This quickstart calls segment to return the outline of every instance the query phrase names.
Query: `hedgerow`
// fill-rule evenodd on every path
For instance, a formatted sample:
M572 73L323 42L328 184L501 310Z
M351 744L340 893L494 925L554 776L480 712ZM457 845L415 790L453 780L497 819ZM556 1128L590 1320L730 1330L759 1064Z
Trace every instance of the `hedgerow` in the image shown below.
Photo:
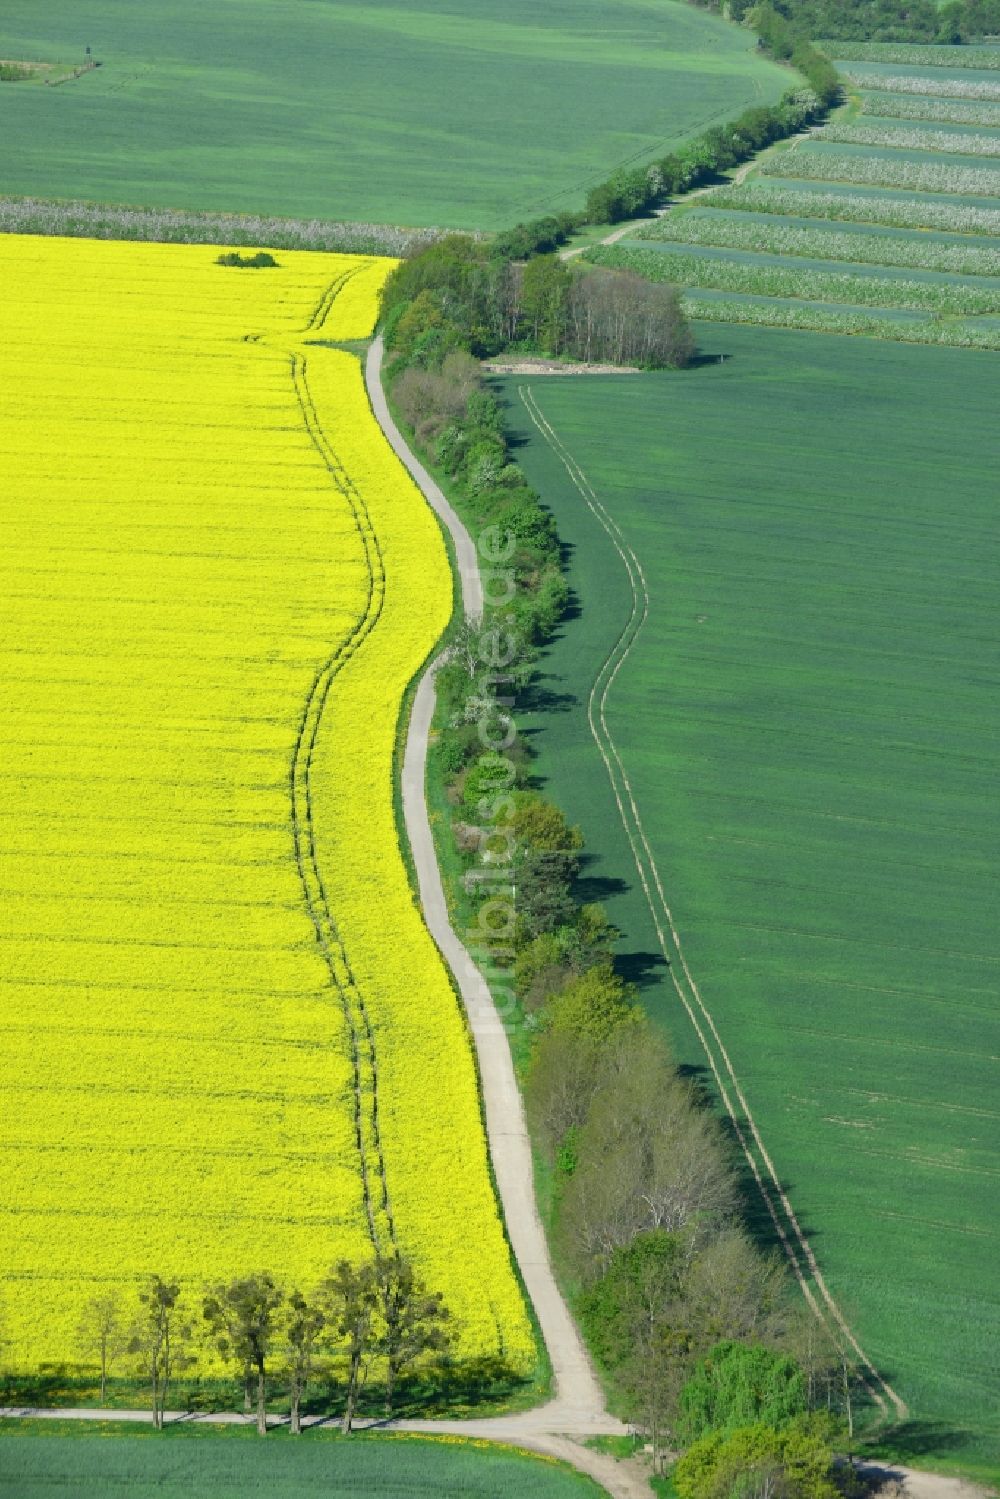
M740 299L722 300L699 298L696 293L684 295L683 302L688 315L695 319L770 327L779 327L854 335L864 335L899 341L991 350L1000 350L1000 329L924 320L903 320L884 318L858 310L820 308L807 303L792 305L776 301Z
M382 255L396 258L409 255L440 237L439 229L414 229L385 225L289 219L253 214L220 214L17 197L0 197L0 233L50 235L122 241L131 240L167 243L210 244Z
M769 214L873 224L890 227L942 230L971 235L1000 235L1000 209L937 201L931 198L909 199L884 196L798 190L764 183L748 183L742 186L718 189L709 200L713 206Z
M823 113L824 103L813 90L790 91L776 106L755 106L733 121L708 131L656 163L617 174L592 189L587 198L586 219L591 222L616 222L637 216L666 197L685 192L752 157L759 150L798 131Z
M1000 99L1000 81L968 79L939 78L915 75L877 73L851 66L841 69L844 76L858 88L908 94L979 99Z
M886 186L910 190L988 197L1000 197L1000 171L987 168L957 166L951 163L924 162L903 158L795 150L765 160L760 167L762 175Z
M916 235L907 237L849 231L816 229L784 223L778 218L763 221L747 217L738 218L703 210L677 217L674 233L665 232L671 220L660 221L642 232L640 238L744 250L753 252L983 276L1000 276L1000 248L970 244L965 241L943 242Z
M1000 103L983 102L887 93L871 93L864 96L864 112L867 117L896 118L993 127L1000 129Z
M1000 135L889 126L865 123L853 125L830 124L818 133L818 139L843 144L881 146L899 149L988 157L1000 157Z
M1000 70L1000 47L966 45L959 47L947 44L932 45L823 40L816 43L832 58L841 61L899 64L921 67L943 66L952 69Z
M701 287L769 296L858 304L865 306L908 308L955 315L1000 314L1000 281L995 288L957 283L907 280L793 266L789 267L638 248L599 246L588 252L587 259L596 264L632 271L656 281L662 280L688 287Z

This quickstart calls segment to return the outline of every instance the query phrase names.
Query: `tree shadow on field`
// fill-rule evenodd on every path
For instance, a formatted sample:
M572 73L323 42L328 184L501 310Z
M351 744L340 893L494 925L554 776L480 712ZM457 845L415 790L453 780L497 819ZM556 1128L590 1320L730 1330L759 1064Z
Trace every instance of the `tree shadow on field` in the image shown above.
M559 626L553 633L551 639L561 639L565 637L565 630L563 626L580 618L583 612L580 594L570 585L566 604L560 617ZM564 543L560 548L564 569L569 565L569 555L574 548Z
M705 353L695 353L690 360L687 368L691 370L716 366L730 366L735 356L729 353L718 352L709 354Z
M615 955L615 968L626 983L633 985L639 992L656 986L666 977L668 964L661 953L638 951Z
M580 857L580 872L574 883L574 896L582 904L586 904L603 901L611 897L626 894L631 887L628 882L617 876L603 875L591 872L595 866L604 862L599 854L584 851Z
M732 1163L738 1179L743 1205L741 1221L756 1246L764 1252L776 1252L783 1257L786 1253L777 1227L744 1152L742 1141L753 1142L753 1133L746 1119L741 1114L735 1121L723 1110L714 1076L706 1065L680 1064L677 1073L692 1085L699 1106L715 1114L721 1131L730 1146ZM780 1205L779 1192L768 1178L764 1176L764 1184L782 1227L787 1229L784 1213ZM799 1226L805 1238L815 1245L822 1232L796 1214ZM795 1184L786 1178L779 1181L780 1192L794 1202Z
M562 692L546 686L546 682L557 682L561 680L554 675L536 674L519 696L519 710L528 713L567 712L578 705L579 700L576 695L570 692Z
M902 1462L927 1456L937 1456L945 1452L956 1452L969 1445L971 1434L934 1419L911 1419L872 1434L872 1450L879 1455L879 1463L890 1466L893 1461ZM866 1454L865 1461L875 1461ZM881 1458L882 1453L891 1454L886 1458Z

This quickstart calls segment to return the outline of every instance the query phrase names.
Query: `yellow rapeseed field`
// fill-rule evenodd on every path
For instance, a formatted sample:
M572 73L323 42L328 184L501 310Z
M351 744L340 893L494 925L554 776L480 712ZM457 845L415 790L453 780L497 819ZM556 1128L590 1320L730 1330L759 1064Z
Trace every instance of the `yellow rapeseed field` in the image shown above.
M247 272L214 264L219 249L0 236L0 448L4 485L0 647L6 707L0 775L0 1013L4 1060L0 1130L0 1308L15 1365L80 1358L75 1331L83 1303L111 1287L127 1301L147 1273L180 1278L196 1297L203 1283L263 1268L307 1288L340 1255L359 1259L393 1236L453 1308L467 1356L502 1352L527 1371L533 1343L491 1190L470 1047L450 982L410 895L393 816L393 754L402 694L448 620L453 589L438 526L371 418L356 356L309 342L365 338L390 261L277 251L278 269Z

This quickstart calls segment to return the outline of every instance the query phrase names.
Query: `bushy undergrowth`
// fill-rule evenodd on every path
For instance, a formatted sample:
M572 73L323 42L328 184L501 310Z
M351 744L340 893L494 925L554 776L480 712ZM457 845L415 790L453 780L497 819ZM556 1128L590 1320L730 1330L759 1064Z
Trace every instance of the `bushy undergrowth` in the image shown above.
M977 133L966 133L869 123L852 124L830 124L819 133L818 139L843 144L882 146L890 148L986 157L1000 157L1000 135Z
M949 194L994 197L1000 196L1000 171L991 168L957 166L951 163L926 162L873 155L848 155L831 151L813 152L797 150L767 159L761 165L762 175L843 182Z
M741 299L707 299L694 294L686 294L683 300L686 311L692 318L757 326L806 330L851 335L862 335L903 342L1000 351L1000 329L918 319L908 320L890 319L851 308L835 309L816 307L808 303L791 304L776 301Z
M940 98L928 98L916 95L873 93L865 96L864 110L867 117L893 118L967 125L979 125L1000 129L1000 103L996 103Z
M925 67L943 66L952 69L1000 70L1000 47L965 45L960 47L944 44L932 45L824 40L816 43L831 57L839 61L883 63Z
M0 196L0 232L172 243L196 243L376 254L396 257L409 255L441 236L437 229L408 229L385 225L277 218L263 215L232 215Z
M763 220L701 211L684 215L675 221L672 234L664 232L668 222L663 220L640 237L664 241L745 250L758 253L794 256L989 277L1000 276L1000 248L976 245L967 241L941 242L922 235L903 236L819 229L788 224L776 217Z
M849 66L841 70L849 81L861 89L931 96L993 100L1000 99L1000 80L961 79L909 74L889 74L867 71L862 67Z
M674 284L758 295L920 310L951 315L974 315L1000 313L1000 281L995 288L956 283L908 280L794 266L784 266L685 254L678 252L609 246L596 248L587 254L595 263L637 272L654 280L666 280Z
M762 183L748 183L739 187L718 189L710 198L712 206L769 214L873 224L888 227L942 230L971 235L1000 235L1000 209L937 201L927 198L918 200L876 195L812 192Z

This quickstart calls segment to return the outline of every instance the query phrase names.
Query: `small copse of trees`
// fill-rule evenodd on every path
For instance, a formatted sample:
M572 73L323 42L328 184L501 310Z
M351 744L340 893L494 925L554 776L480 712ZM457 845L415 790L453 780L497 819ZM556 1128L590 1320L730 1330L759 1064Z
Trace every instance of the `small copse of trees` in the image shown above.
M438 373L449 353L464 352L480 358L511 350L536 351L572 359L658 367L684 367L694 351L693 339L674 287L646 285L639 279L572 268L554 254L539 255L523 265L497 255L491 246L465 235L451 235L397 267L386 283L382 302L384 335L391 357L386 374L391 384L406 367Z

